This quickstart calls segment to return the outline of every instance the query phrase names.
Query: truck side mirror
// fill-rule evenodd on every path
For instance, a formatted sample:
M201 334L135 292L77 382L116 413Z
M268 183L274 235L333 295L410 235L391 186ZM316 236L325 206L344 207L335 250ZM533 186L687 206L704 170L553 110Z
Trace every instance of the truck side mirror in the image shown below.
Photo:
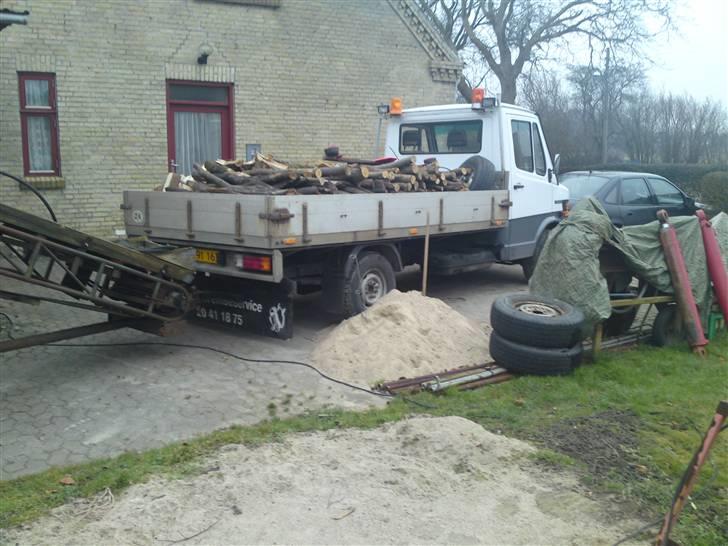
M561 158L560 154L556 153L554 157L554 163L553 170L554 174L558 175L560 172L560 162Z

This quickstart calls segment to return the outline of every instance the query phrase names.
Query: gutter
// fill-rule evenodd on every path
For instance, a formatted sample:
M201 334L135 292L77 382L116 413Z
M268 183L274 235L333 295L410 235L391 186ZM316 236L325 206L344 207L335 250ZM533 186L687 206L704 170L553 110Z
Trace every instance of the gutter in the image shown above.
M16 12L12 11L5 9L7 10L0 10L0 31L4 28L13 24L27 25L28 19L29 11L20 12Z

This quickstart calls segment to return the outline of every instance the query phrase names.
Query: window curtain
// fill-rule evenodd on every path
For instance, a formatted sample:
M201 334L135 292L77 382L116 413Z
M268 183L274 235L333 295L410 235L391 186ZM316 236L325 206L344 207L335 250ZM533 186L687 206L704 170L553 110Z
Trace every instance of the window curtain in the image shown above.
M217 113L195 112L178 112L174 113L174 124L177 172L181 174L190 174L194 163L201 163L209 159L214 160L221 157L222 132L221 125L221 114Z
M46 80L37 80L25 79L25 95L26 107L50 107L49 96L49 82Z
M51 148L51 127L50 118L46 116L27 116L27 123L28 149L30 164L30 171L53 171Z

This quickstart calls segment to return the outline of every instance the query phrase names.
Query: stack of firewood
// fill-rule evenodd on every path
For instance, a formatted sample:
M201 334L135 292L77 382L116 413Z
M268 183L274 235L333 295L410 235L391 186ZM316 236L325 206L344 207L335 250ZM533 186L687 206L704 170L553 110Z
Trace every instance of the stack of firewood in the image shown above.
M205 161L203 165L194 164L191 176L181 176L170 172L164 185L156 188L161 191L189 191L215 193L239 193L248 194L291 195L389 193L436 191L467 191L470 181L471 169L461 168L450 170L440 167L435 159L418 166L414 157L387 160L355 160L338 157L334 160L325 159L312 166L297 166L278 161L267 155L257 154L251 161Z

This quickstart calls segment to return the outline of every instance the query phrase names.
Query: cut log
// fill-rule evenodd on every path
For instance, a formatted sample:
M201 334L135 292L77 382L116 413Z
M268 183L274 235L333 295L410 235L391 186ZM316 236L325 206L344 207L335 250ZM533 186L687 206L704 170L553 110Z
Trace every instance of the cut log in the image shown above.
M252 169L247 169L243 171L243 173L252 176L266 176L275 174L280 173L287 173L288 169L263 168L250 168Z
M232 185L242 185L251 182L259 180L259 179L255 177L251 177L241 172L228 171L223 173L219 173L217 176L221 179Z
M259 177L262 181L269 184L274 183L285 181L289 181L294 179L298 176L288 171L278 171L271 174L266 175Z
M391 170L371 171L368 174L368 178L375 179L381 179L392 180L396 176L396 172L398 172L398 169Z
M208 160L203 163L205 169L209 172L213 174L220 175L218 174L230 172L233 170L215 161Z
M296 193L303 195L316 195L320 194L320 191L318 187L312 186L304 186L306 187L301 187L296 189Z
M407 168L411 168L416 167L416 157L410 156L389 163L378 165L385 169L398 168L401 170Z
M324 179L311 176L312 177L306 176L299 176L296 182L300 184L302 183L306 185L315 186L323 186L325 181Z
M367 194L372 193L371 191L361 188L355 186L351 186L347 185L348 186L341 186L338 188L341 192L351 194Z
M359 166L355 167L350 167L350 174L345 179L351 182L357 183L369 177L370 171L367 166Z
M339 166L329 167L319 167L314 170L314 176L318 178L346 179L352 175L352 168L348 165L344 164Z
M385 185L385 181L380 179L375 179L373 182L373 186L372 191L375 193L386 193L387 189Z
M403 174L400 174L396 175L392 175L394 176L390 179L392 182L405 183L410 184L415 182L416 180L416 176L412 175Z
M397 191L399 190L395 189L394 184L388 180L382 180L382 182L387 192L393 193Z
M197 174L205 182L221 188L229 188L231 185L227 182L204 169L197 163L193 164L192 172L193 178Z
M264 165L269 168L272 168L280 170L286 170L289 168L288 164L278 161L274 160L271 156L266 156L257 152L254 159L254 163L260 163Z

